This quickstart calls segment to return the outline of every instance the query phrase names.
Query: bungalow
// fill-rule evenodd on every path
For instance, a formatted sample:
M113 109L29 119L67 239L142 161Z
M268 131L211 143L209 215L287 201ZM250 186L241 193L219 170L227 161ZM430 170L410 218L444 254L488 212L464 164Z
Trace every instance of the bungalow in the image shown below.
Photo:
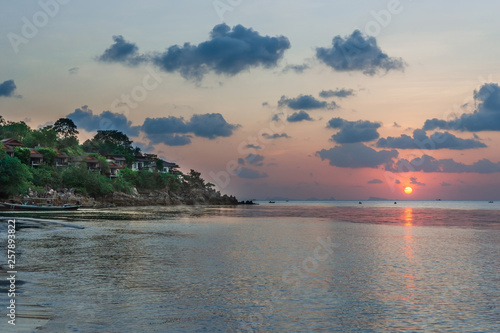
M126 159L123 155L113 154L109 154L111 155L106 155L107 162L109 163L113 163L123 168L126 166Z
M9 156L14 157L14 148L17 147L23 147L23 144L17 140L16 139L9 138L1 140L2 145L3 145L2 149L4 149Z
M171 172L175 171L176 168L179 168L179 166L175 163L168 162L164 160L162 160L163 164L163 166L162 170L159 170L160 172L165 173L171 173ZM150 166L150 169L151 171L155 169L156 167L156 162L152 162Z
M39 153L34 149L30 149L30 166L33 168L37 168L43 161L43 155Z
M118 165L113 162L110 162L108 163L109 167L109 171L110 169L108 176L111 178L115 178L118 176L119 170L123 168L122 166Z
M150 168L151 164L151 161L145 157L143 156L136 156L136 162L135 160L132 164L132 168L130 168L134 171L137 171Z
M92 156L87 156L85 160L86 164L87 164L88 170L93 171L100 171L100 164L98 159Z
M66 153L57 151L56 162L56 167L67 167L69 164L69 157Z

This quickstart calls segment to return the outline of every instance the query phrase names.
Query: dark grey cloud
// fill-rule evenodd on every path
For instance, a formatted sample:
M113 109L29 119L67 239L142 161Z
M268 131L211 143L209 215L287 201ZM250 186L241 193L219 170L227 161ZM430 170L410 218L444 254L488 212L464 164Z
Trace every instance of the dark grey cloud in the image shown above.
M438 160L431 156L423 154L425 155L411 160L403 159L398 160L393 166L386 166L386 170L394 172L412 172L419 171L427 173L437 172L438 173L476 173L487 174L500 172L500 163L494 163L487 159L483 159L471 164L465 164L457 162L452 159L442 159Z
M102 62L115 63L121 63L130 66L136 66L144 62L148 61L148 57L144 55L139 54L137 44L126 41L122 35L112 36L114 43L109 48L105 50L103 54L98 57L97 59Z
M379 123L357 120L359 121L348 121L341 118L332 118L328 123L327 128L340 129L340 131L332 136L331 140L341 144L346 143L351 143L368 142L376 139L380 136L377 130L381 125Z
M252 144L248 144L246 147L246 148L261 149L262 149L262 147L257 145Z
M0 97L14 97L14 93L16 89L17 88L15 83L14 80L7 80L0 84Z
M367 182L369 184L382 184L383 182L382 180L378 179L374 179Z
M395 182L395 184L399 184L402 182L400 180L396 179Z
M247 163L248 163L255 166L262 166L263 164L264 156L257 154L249 154L245 159Z
M311 120L313 120L307 112L300 110L302 111L296 112L287 117L287 121L290 122L313 121Z
M426 120L426 121L423 127L424 130L433 130L437 128L452 130L469 131L473 132L482 131L500 131L500 88L497 83L488 83L483 85L480 89L474 91L474 100L475 110L471 113L465 113L460 116L448 121L435 118Z
M316 48L316 57L321 61L332 68L337 71L361 71L366 75L373 75L382 70L386 72L390 70L398 70L403 71L405 66L404 61L400 58L394 58L390 57L381 50L374 37L364 36L359 30L355 30L351 35L344 38L340 36L333 37L332 47L328 48L320 47Z
M395 150L387 150L377 151L360 143L355 143L351 144L339 145L327 150L316 151L316 155L318 156L323 160L328 160L330 165L338 167L353 168L376 168L382 165L385 165L387 170L392 165L393 159L398 157L398 152Z
M138 136L139 134L140 126L132 126L132 122L128 120L126 116L122 114L115 113L108 111L104 111L100 114L94 114L92 110L86 105L76 109L73 113L68 114L66 117L72 120L78 128L84 129L88 131L107 130L118 130L130 136Z
M422 186L426 186L426 184L424 183L419 182L416 177L410 177L410 184L415 185Z
M303 110L324 109L334 109L338 107L335 102L328 103L325 101L320 101L315 98L311 95L300 95L295 98L287 98L286 96L282 96L278 103L278 107L287 107L294 110Z
M342 88L342 89L337 88L335 91L331 90L326 91L326 90L321 91L318 95L322 98L330 98L335 97L340 98L344 98L355 95L353 89L346 89Z
M238 177L246 179L255 179L264 178L268 177L267 173L264 172L262 173L256 170L251 169L244 167L242 167L236 170L235 169L235 173Z
M443 182L440 184L442 187L451 186L451 184L446 182Z
M205 138L212 139L219 137L228 137L232 135L234 131L240 126L227 123L221 114L217 113L210 114L194 114L188 122L182 117L176 117L172 116L159 118L146 118L141 128L146 135L146 137L154 143L164 143L168 145L183 145L191 143L192 135Z
M176 45L169 47L165 52L154 54L152 58L152 62L167 72L179 72L184 78L189 79L201 80L205 74L212 71L216 73L232 76L251 68L261 66L265 68L274 68L283 56L284 52L291 47L289 40L283 36L274 37L262 36L257 32L241 25L235 26L231 29L227 24L219 24L212 29L210 39L197 45L186 43L182 46Z
M429 138L424 130L417 129L413 133L413 137L404 134L399 137L392 137L382 138L377 141L377 147L382 148L413 149L427 149L431 150L440 149L448 149L461 150L488 147L483 143L474 139L461 139L448 132L435 132Z
M394 122L393 125L393 127L398 128L400 128L402 126L400 125L396 122Z
M264 133L261 135L267 139L271 139L286 138L292 138L289 136L285 133L277 134L278 133L272 134Z
M243 165L245 164L245 160L242 158L238 158L238 164Z
M79 70L79 67L73 67L68 69L68 73L72 75L77 74Z

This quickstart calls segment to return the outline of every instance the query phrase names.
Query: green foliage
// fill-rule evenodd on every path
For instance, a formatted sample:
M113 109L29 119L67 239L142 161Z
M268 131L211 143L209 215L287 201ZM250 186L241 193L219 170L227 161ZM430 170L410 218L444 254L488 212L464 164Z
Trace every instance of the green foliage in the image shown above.
M62 181L64 186L76 189L79 193L91 195L93 197L104 197L105 195L113 193L113 187L110 179L97 172L89 171L83 164L78 166L65 169L62 174Z
M77 127L71 119L67 118L60 118L55 122L53 127L55 132L57 133L60 138L63 138L76 137L77 134L79 134Z
M30 164L30 160L31 150L28 148L19 147L15 147L14 150L14 157L15 157L22 163L26 165L28 165Z
M4 125L0 124L1 125L0 130L0 137L3 138L12 138L22 142L27 135L31 132L31 128L23 121L17 122L10 122L9 120L6 124L4 120Z
M54 131L53 126L46 126L46 127L36 130L29 132L23 140L23 144L27 147L33 147L37 146L48 147L56 147L57 143L57 133Z
M43 159L44 163L50 166L55 166L57 155L57 151L53 149L49 148L38 148L37 151L41 154L43 155Z
M28 167L20 162L20 160L16 158L13 158L3 153L3 157L0 158L0 197L6 197L13 195L24 194L28 189L30 180L33 178Z
M132 193L132 189L135 185L127 181L122 177L118 176L112 180L112 185L115 192L120 192L130 194Z
M109 164L106 159L105 157L99 155L93 154L94 156L99 162L101 173L105 175L109 175L110 173L110 169Z
M32 174L33 178L32 182L34 186L42 188L51 187L49 188L57 189L61 187L62 183L61 172L54 167L46 165L40 165L37 169L29 169Z
M201 177L201 173L191 169L189 174L184 176L184 177L188 183L190 185L194 187L204 188L205 187L205 183L203 179Z

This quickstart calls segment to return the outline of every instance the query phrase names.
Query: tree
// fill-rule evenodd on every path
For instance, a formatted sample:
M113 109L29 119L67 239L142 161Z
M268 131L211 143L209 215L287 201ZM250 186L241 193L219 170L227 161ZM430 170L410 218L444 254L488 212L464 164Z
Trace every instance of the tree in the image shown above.
M6 123L6 122L3 117L3 116L0 115L0 126L4 126Z
M56 162L57 155L57 151L53 149L49 148L40 148L36 150L43 155L43 160L45 163L46 164L50 166L55 166Z
M28 147L42 146L45 147L55 147L57 144L57 134L52 126L47 126L37 130L32 131L28 133L23 141L24 145Z
M135 150L132 146L133 141L130 140L127 135L119 131L115 130L99 130L95 136L90 140L85 141L83 145L83 149L88 152L97 152L102 155L115 154L121 154L126 155L133 156Z
M10 157L6 154L2 154L0 157L0 197L7 197L11 195L16 195L25 193L29 187L29 183L32 178L29 168L25 165L21 163L19 159Z
M14 150L14 157L16 158L22 163L29 166L30 162L31 151L29 148L15 147Z
M67 118L60 118L55 122L53 127L55 132L58 134L59 138L63 138L76 137L77 134L79 134L77 127L71 119Z
M32 131L30 127L23 121L17 122L10 122L10 121L0 127L0 137L5 138L12 138L21 141L23 141L27 134L31 132Z

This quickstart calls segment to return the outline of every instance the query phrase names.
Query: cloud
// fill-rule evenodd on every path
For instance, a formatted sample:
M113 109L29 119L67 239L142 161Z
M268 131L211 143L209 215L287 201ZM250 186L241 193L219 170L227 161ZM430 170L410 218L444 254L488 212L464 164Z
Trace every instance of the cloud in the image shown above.
M238 164L243 165L245 164L245 160L242 158L238 158Z
M215 26L211 32L209 40L196 45L186 43L182 46L176 45L169 47L165 52L154 54L152 58L152 62L167 72L179 72L184 78L189 79L201 80L205 74L212 71L216 73L232 76L251 68L261 66L265 68L274 68L286 50L290 48L290 41L284 36L273 37L261 36L258 32L240 25L235 26L231 29L227 24L220 24Z
M410 177L410 184L415 185L422 186L426 186L426 184L419 182L418 181L416 177Z
M412 172L419 171L427 173L437 172L438 173L476 173L487 174L500 172L500 163L494 163L487 159L483 159L471 164L465 164L457 162L452 159L442 159L438 160L431 156L423 154L425 155L411 160L403 159L398 160L394 165L390 166L386 165L386 170L394 172Z
M262 147L257 145L252 144L248 144L246 147L246 148L261 149L262 149Z
M232 135L234 130L240 126L227 123L221 114L216 113L210 114L194 114L188 122L182 117L176 117L172 116L159 118L146 118L141 128L142 131L146 134L146 138L152 141L153 144L160 143L164 143L171 146L184 145L191 143L192 135L188 135L188 133L198 137L202 137L210 139L214 139L218 137L228 137Z
M376 168L381 165L386 165L386 168L389 168L393 161L393 159L398 157L398 152L395 150L388 151L388 150L377 151L360 143L355 143L351 144L339 145L327 150L316 151L316 155L318 156L323 160L328 160L330 165L338 167L353 168Z
M393 125L393 127L398 128L400 128L402 126L400 125L396 122L394 122Z
M325 101L320 101L315 98L311 95L300 95L295 98L287 98L286 96L282 96L278 103L278 107L287 107L294 110L303 110L324 109L334 109L338 107L335 102L332 101L330 104Z
M400 180L396 179L395 182L395 184L399 184L402 182Z
M326 91L326 90L321 91L318 95L322 98L332 98L330 97L344 98L355 95L354 90L350 89L346 89L342 88L342 89L337 88L335 91L331 90Z
M282 72L285 73L292 71L296 73L302 73L306 70L310 68L310 66L306 64L303 64L299 65L287 65L283 68Z
M483 143L474 139L461 139L448 132L435 132L429 138L424 130L417 129L413 133L413 138L404 134L399 137L392 137L382 138L377 141L377 147L382 148L413 149L427 149L431 150L440 149L448 149L461 150L488 147Z
M247 163L248 163L255 166L262 166L263 164L264 156L257 154L249 154L245 159Z
M500 88L497 83L488 83L483 85L480 89L474 91L474 100L475 110L471 113L465 113L460 116L448 121L435 118L426 120L426 121L423 127L424 130L433 130L437 128L452 130L469 131L473 132L480 131L500 131Z
M139 134L140 126L132 126L132 122L128 120L126 116L122 114L115 113L108 111L104 111L100 114L94 114L92 110L86 105L76 109L73 113L68 114L66 117L72 120L78 128L84 129L88 131L107 130L117 130L131 136L138 136Z
M130 66L136 66L148 60L145 55L140 55L138 51L136 44L125 41L124 37L120 35L112 36L114 43L109 48L105 50L103 54L98 57L97 59L102 62L115 63L121 63Z
M244 167L238 168L240 169L235 170L235 173L238 177L246 179L254 179L265 178L269 176L265 173L262 173L256 170L251 169Z
M451 184L446 182L442 182L440 185L443 187L449 186L453 186Z
M382 184L383 182L382 180L378 179L374 179L367 182L369 184Z
M287 121L290 122L313 121L311 120L313 120L309 115L307 112L303 111L298 111L300 112L296 112L287 117Z
M73 67L68 69L68 73L71 75L77 74L79 70L79 67Z
M377 130L381 125L378 123L367 121L348 121L341 118L332 118L328 123L327 128L340 129L340 131L332 136L331 140L340 143L353 143L366 142L374 140L378 138L379 134Z
M272 134L264 133L261 135L267 139L271 139L286 138L292 138L286 134L287 133L277 134L278 133Z
M16 89L17 88L15 83L14 80L7 80L0 84L0 97L14 97L14 92Z
M382 52L377 43L375 37L364 36L359 30L355 30L351 35L344 38L337 36L333 38L332 44L332 48L326 48L320 47L316 48L316 57L321 61L332 68L337 71L361 71L366 75L373 75L384 69L386 73L390 70L398 70L403 71L405 66L404 61L400 58L393 58Z

